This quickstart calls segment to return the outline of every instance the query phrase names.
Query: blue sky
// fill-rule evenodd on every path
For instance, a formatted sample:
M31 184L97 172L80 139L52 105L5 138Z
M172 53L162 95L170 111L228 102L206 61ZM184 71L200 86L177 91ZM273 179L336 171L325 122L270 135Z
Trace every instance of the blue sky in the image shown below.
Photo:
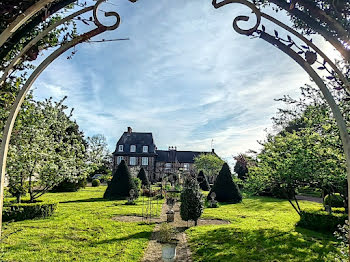
M87 136L100 133L107 137L110 149L114 150L115 145L121 134L130 126L136 131L152 132L158 148L165 149L169 146L177 146L178 150L210 150L213 139L216 152L231 163L232 155L252 149L260 149L257 140L265 139L265 129L271 128L271 118L281 104L272 100L287 94L295 97L299 95L299 87L309 82L308 76L288 57L262 40L239 35L232 28L232 21L236 14L248 13L238 4L232 5L216 10L211 5L211 1L195 0L188 1L182 0L173 1L143 0L133 4L125 0L110 0L108 4L102 4L101 9L118 11L123 21L118 29L98 37L108 39L130 37L129 41L90 44L86 43L77 47L77 54L70 60L66 59L68 53L56 60L38 79L34 85L36 98L42 99L51 96L56 99L68 95L67 104L75 109L75 117L78 123ZM278 17L287 23L288 19L284 13L277 13ZM82 24L78 24L80 32L88 29ZM274 30L270 24L264 23L269 30Z

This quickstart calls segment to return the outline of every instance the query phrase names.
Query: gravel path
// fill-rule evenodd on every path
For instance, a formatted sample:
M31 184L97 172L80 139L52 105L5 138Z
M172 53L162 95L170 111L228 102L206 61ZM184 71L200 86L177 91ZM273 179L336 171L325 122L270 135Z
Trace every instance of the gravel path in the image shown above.
M193 226L194 224L192 221L190 222L183 221L180 216L179 208L179 204L177 201L173 209L175 212L175 217L174 222L170 223L178 230L177 237L179 241L176 250L176 262L192 262L191 256L191 252L189 248L186 236L185 231L189 226ZM161 262L161 250L162 246L157 241L159 228L159 224L155 226L155 227L150 240L143 259L142 262ZM222 220L203 219L198 220L198 225L228 224L231 222ZM163 204L160 219L160 221L166 221L166 212L168 209L167 204Z

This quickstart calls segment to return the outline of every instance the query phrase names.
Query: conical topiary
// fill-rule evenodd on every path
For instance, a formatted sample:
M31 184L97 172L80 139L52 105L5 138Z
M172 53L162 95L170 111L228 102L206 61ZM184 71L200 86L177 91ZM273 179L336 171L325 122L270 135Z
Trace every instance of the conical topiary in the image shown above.
M137 176L137 179L138 177L141 181L143 186L149 186L149 181L144 169L145 168L141 168Z
M227 163L224 163L224 164L217 177L212 188L208 195L208 199L209 199L211 192L215 192L216 196L216 200L220 202L225 202L238 203L242 201L242 196L239 189L233 180L229 167Z
M201 189L204 191L208 191L210 190L210 186L207 178L203 172L204 171L200 171L197 177L197 180Z
M195 221L195 225L197 225L198 218L200 217L203 211L203 196L201 192L200 191L199 186L196 180L190 177L188 177L185 181L182 192L181 191L180 201L181 199L180 214L181 218L186 221L191 220Z
M130 196L130 190L133 189L134 191L134 196L138 198L138 190L134 182L127 166L124 160L122 160L118 166L117 170L113 173L113 177L108 186L104 194L104 198L107 199L124 199Z

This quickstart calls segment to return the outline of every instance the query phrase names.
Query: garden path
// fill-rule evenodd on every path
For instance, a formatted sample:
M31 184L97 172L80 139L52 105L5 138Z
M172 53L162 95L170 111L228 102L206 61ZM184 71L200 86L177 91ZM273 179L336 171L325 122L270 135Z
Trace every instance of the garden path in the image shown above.
M192 262L191 256L191 252L188 244L185 231L189 226L193 226L195 222L187 222L181 219L180 212L180 205L178 201L173 208L175 215L174 222L170 223L178 230L177 237L179 241L176 250L176 262ZM160 224L157 224L155 227L150 240L144 256L142 262L155 262L162 261L161 256L161 244L157 242L158 237L158 233ZM229 221L213 219L198 219L198 226L204 225L208 225L229 224ZM162 207L162 213L161 211L160 221L166 222L166 213L169 207L164 203Z

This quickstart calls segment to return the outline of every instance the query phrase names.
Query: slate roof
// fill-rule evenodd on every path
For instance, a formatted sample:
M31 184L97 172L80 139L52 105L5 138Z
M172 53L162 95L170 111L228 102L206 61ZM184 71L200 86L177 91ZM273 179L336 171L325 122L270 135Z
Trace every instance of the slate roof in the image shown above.
M155 151L156 147L154 143L153 137L152 133L133 132L129 133L130 132L124 132L117 143L115 152L113 153L116 155L124 155L129 154L127 155L136 154L143 155L147 154L147 155L151 154L155 155ZM135 144L136 148L136 152L130 152L130 146ZM148 146L148 153L143 153L142 150L143 146ZM118 152L118 149L119 145L123 145L123 152Z
M156 157L156 161L159 162L170 162L189 163L194 163L194 158L200 155L201 154L210 154L213 152L206 152L190 151L186 151L168 150L156 150L157 155Z

